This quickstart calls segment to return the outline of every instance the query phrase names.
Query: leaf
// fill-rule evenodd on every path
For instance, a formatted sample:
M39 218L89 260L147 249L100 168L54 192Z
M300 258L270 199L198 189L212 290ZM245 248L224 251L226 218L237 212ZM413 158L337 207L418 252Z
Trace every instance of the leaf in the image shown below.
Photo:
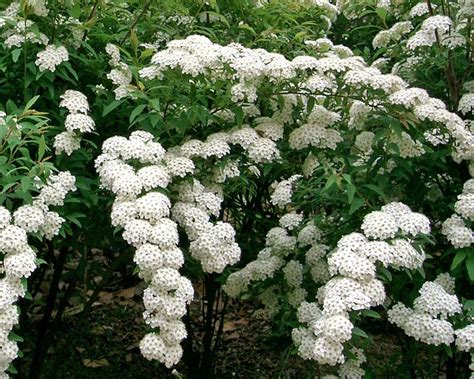
M21 178L21 189L24 193L28 192L31 186L32 181L30 177L26 176L25 176Z
M104 117L115 109L119 106L125 101L123 100L114 100L108 105L104 108L102 115L102 117Z
M99 360L85 359L82 360L84 366L86 367L95 368L107 366L110 366L110 363L104 358L103 358Z
M39 140L38 149L38 161L41 161L44 155L46 148L46 144L44 135L42 135Z
M11 331L8 336L8 339L11 341L19 342L23 342L25 340L20 336L19 336L12 331Z
M352 329L352 333L355 335L365 338L369 338L368 334L364 331L361 329L357 327L355 327Z
M369 309L365 309L360 313L365 316L374 318L379 319L381 318L381 315L377 312L373 310Z
M376 13L384 23L387 16L387 10L383 8L377 8L376 11Z
M358 197L357 197L355 198L354 198L352 202L349 210L349 214L353 214L354 213L360 208L364 205L364 200Z
M457 252L453 259L450 270L452 271L456 269L465 259L467 254L466 251L465 251L462 250Z
M352 183L348 183L347 187L348 203L348 204L352 204L356 192L356 188L355 187Z
M381 198L387 202L388 202L388 198L386 194L383 192L381 188L375 185L371 184L367 184L362 187L365 187L380 195Z
M39 96L38 94L37 96L35 96L29 100L25 107L23 111L23 113L30 109L36 102L38 100Z
M244 114L244 113L241 107L235 107L233 110L233 111L235 115L235 121L238 126L240 126L243 124Z
M141 104L134 108L134 109L131 113L129 118L129 122L132 123L134 123L133 122L137 116L141 114L144 109L145 109L147 105L145 104Z
M238 26L239 29L248 31L255 36L257 35L255 34L257 34L253 28L246 24L243 24Z
M39 266L44 265L42 264L47 264L47 263L44 259L40 258L37 258L35 261L36 265Z
M18 374L18 372L14 366L12 365L14 364L10 364L7 370L8 373L14 374Z
M12 59L15 64L17 62L22 51L22 49L15 49L14 51L13 49L12 55Z
M137 51L139 43L139 41L136 33L134 29L133 28L130 32L130 42L132 47L134 51Z
M474 281L474 253L471 252L471 253L466 261L466 268L468 272L468 275L471 281Z

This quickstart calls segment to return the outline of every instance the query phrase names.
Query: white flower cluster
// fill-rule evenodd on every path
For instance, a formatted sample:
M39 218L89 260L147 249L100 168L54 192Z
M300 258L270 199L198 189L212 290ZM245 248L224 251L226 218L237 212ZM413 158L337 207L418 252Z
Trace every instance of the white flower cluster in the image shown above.
M119 100L128 96L131 94L132 73L128 66L123 62L121 60L120 52L119 48L115 45L109 43L106 46L106 52L110 57L109 63L112 68L112 70L107 74L107 78L117 87L114 90L116 100Z
M4 373L8 368L10 364L18 355L18 348L15 342L8 338L9 334L18 322L18 311L15 303L19 297L23 297L26 291L21 282L22 278L28 278L36 268L36 252L29 246L27 237L29 233L36 233L48 239L52 239L57 234L64 220L58 213L49 210L49 206L60 205L68 192L75 190L75 178L68 172L62 172L56 175L51 175L46 184L41 185L39 195L35 197L32 204L20 206L12 215L7 208L0 206L0 254L4 257L0 265L3 276L0 282L0 372Z
M61 100L59 106L67 109L69 113L66 117L65 124L66 131L62 132L55 136L54 145L56 154L60 154L63 152L67 155L71 155L76 150L80 148L81 135L84 133L88 133L93 131L95 126L94 120L87 114L89 110L89 105L86 96L80 92L75 90L66 90L66 92L60 96Z
M103 154L96 159L96 167L100 177L101 186L112 191L116 196L111 213L112 225L124 227L123 238L136 249L134 260L140 269L139 274L149 285L144 292L145 311L143 315L146 323L160 331L147 334L140 343L140 350L145 358L158 360L169 367L177 363L183 354L180 343L187 335L185 326L181 319L186 314L186 307L193 299L193 288L191 282L179 273L178 269L184 264L184 256L178 246L179 240L177 224L170 219L171 202L167 196L161 192L177 172L165 164L165 149L158 143L153 141L153 135L143 131L134 131L129 138L115 136L105 141L102 147ZM126 161L137 160L143 167L137 170Z
M455 214L443 222L442 228L442 232L455 248L463 248L470 247L474 242L474 233L470 226L470 222L474 221L474 179L470 179L464 183L463 192L458 197L458 201L454 204Z
M294 175L287 179L282 181L276 184L276 185L271 196L271 203L276 206L283 207L291 203L291 199L293 192L293 188L295 184L302 176L300 175Z
M40 71L46 71L54 72L57 66L62 63L69 60L69 56L68 52L64 46L49 45L42 51L37 53L37 58L35 61L36 66L38 67Z
M289 292L289 301L292 306L296 307L305 299L307 292L301 287L303 279L304 267L298 260L293 259L286 262L284 258L294 254L298 245L302 248L306 248L310 245L317 246L321 235L318 229L311 222L302 228L303 216L295 212L291 212L280 217L280 227L276 227L269 230L266 236L266 247L259 252L257 259L251 262L241 270L231 274L223 288L230 297L237 297L247 291L252 282L263 281L274 276L277 271L281 269L286 283L290 289ZM278 303L271 290L265 292L264 297L268 298L270 295L274 300L274 310L278 310Z
M423 122L427 120L444 126L449 133L448 138L431 138L428 142L447 143L451 138L454 142L453 154L456 160L472 159L474 155L474 135L457 115L448 111L441 101L429 97L426 91L408 88L408 84L398 76L384 74L374 67L368 67L362 59L353 55L349 48L341 45L334 46L327 38L306 42L320 57L300 55L289 61L284 56L259 49L249 49L235 43L225 46L213 43L204 36L193 35L181 40L170 41L165 49L157 52L152 59L151 65L141 70L140 74L143 79L161 78L167 70L174 69L191 76L204 75L210 81L225 79L229 84L229 89L235 101L243 106L244 114L249 117L254 116L255 105L251 104L257 100L256 91L264 83L277 83L297 79L302 90L319 93L326 97L338 89L351 92L369 88L388 97L388 103L404 106ZM213 142L205 147L201 155L223 157L228 148L225 144L238 143L243 147L249 157L258 163L279 158L279 153L274 142L282 138L283 124L294 125L293 110L296 105L307 100L305 95L283 94L279 101L275 98L270 99L274 113L271 119L273 124L271 134L267 134L257 126L254 131L247 125L229 133L227 137L222 133L210 136L206 142ZM343 120L343 115L330 110L320 97L309 113L304 117L306 121L289 133L290 147L294 149L314 148L335 149L343 139L339 126ZM398 145L397 154L404 158L420 156L426 152L421 141L404 131L401 136L394 133L387 140L385 150L393 153L392 145ZM349 124L350 128L363 128L365 119L372 110L371 106L381 104L380 96L370 97L366 102L355 101L351 108ZM391 32L397 39L411 30L409 22L394 24ZM439 127L425 122L428 136L432 136ZM225 115L225 119L233 119L232 112L222 109L217 115ZM258 139L255 130L264 136ZM425 27L432 28L433 20ZM343 81L336 79L341 76L345 77Z
M307 123L306 123L292 131L289 137L289 141L291 149L300 150L311 146L319 148L326 148L334 150L338 144L343 140L339 132L335 128L331 129L328 128L341 120L341 116L337 113L329 111L321 105L316 105L308 117Z
M214 187L213 190L202 185L198 180L194 179L192 185L187 183L180 185L178 189L178 202L175 203L172 209L173 218L186 232L190 241L191 241L189 250L192 256L198 260L201 264L204 272L210 273L215 272L219 273L223 271L226 266L234 264L238 262L240 258L240 248L235 241L235 229L228 223L218 221L216 224L210 221L211 216L218 217L221 210L222 195L220 187Z
M312 359L321 364L334 365L345 362L343 343L351 339L353 326L349 318L349 311L358 311L382 304L385 299L385 290L381 281L376 278L376 261L384 266L415 268L420 266L424 257L415 250L408 239L395 238L397 233L401 232L414 238L418 233L430 233L429 221L425 216L411 211L409 207L401 203L390 203L383 207L381 211L372 212L365 217L362 226L364 234L352 233L343 237L339 240L335 249L327 255L327 266L331 279L327 278L324 285L318 289L318 300L323 309L309 315L307 303L303 303L298 311L299 322L306 325L293 330L293 339L298 348L299 355L306 359ZM351 369L360 377L363 373L359 365L347 362L340 370ZM315 249L316 260L325 256L325 249ZM313 304L310 308L315 308L319 305Z
M9 27L2 35L3 42L7 48L11 49L15 47L17 48L21 47L26 40L27 42L42 45L47 45L49 41L48 37L42 33L38 32L36 24L30 20L25 20L19 17L19 13L20 7L18 2L13 2L2 12L0 12L0 27L8 26Z
M389 29L380 31L374 38L372 44L374 48L387 47L390 42L398 42L402 37L404 35L412 31L413 30L413 26L410 21L405 21L401 22L398 22Z
M395 304L388 312L388 320L402 329L409 336L413 337L417 340L431 345L450 344L454 341L454 330L452 325L446 318L462 312L462 307L455 295L451 295L442 285L435 281L433 282L425 282L419 292L420 296L415 299L413 309L407 307L401 303ZM465 343L463 339L463 332L459 331L461 336L460 345L465 348Z

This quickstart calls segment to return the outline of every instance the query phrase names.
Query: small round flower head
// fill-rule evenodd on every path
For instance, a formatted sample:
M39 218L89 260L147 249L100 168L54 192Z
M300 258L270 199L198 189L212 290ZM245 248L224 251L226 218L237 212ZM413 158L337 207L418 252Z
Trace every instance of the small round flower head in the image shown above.
M290 203L293 192L293 186L296 181L301 178L301 175L295 175L287 179L282 181L277 184L271 196L271 204L278 206L282 206L286 205Z
M18 279L23 277L28 278L31 274L36 268L36 255L31 248L27 248L24 252L18 253L9 254L5 257L4 262L4 267L7 277L18 278Z
M62 224L65 222L65 219L60 216L57 212L49 211L44 214L44 222L41 227L40 231L46 239L51 240L54 236L58 235Z
M411 212L400 216L397 220L398 225L403 232L409 235L414 236L421 233L424 234L429 234L431 229L430 228L430 223L428 218L422 214L413 212Z
M94 120L89 116L84 114L76 113L72 113L66 116L65 125L66 130L70 132L77 131L83 133L88 133L93 131L95 126Z
M164 249L173 247L177 245L179 241L179 237L177 228L177 224L171 220L166 218L162 218L156 222L151 229L149 237L149 241L160 246L160 247Z
M455 214L452 215L452 216L443 222L442 228L442 232L450 242L455 248L462 248L471 246L474 241L474 236L472 230L466 226L462 218Z
M454 208L456 213L460 215L464 218L469 220L474 221L474 193L466 193L468 194L464 194L458 195L458 201L455 203Z
M249 147L247 152L249 159L256 163L260 163L271 162L275 160L280 158L280 153L274 141L266 138L260 138L252 143Z
M303 247L316 244L320 239L321 237L321 231L315 226L313 222L310 222L304 226L300 231L297 236L298 244L302 247Z
M81 138L73 132L66 131L61 133L60 133L55 136L53 146L54 146L56 155L60 155L63 151L66 155L70 155L76 150L80 149L80 144Z
M0 229L2 229L9 225L11 221L11 215L9 210L3 206L0 206Z
M0 251L6 253L19 253L25 250L28 246L27 235L25 231L21 228L17 226L13 225L7 225L4 229L0 230Z
M45 49L37 54L37 58L35 62L41 72L47 70L53 72L55 71L57 66L63 62L69 60L69 55L65 47L61 46L57 47L53 45L48 45Z
M402 239L398 238L391 241L390 243L392 246L394 253L393 259L389 264L395 267L405 267L411 269L416 269L422 266L425 256L423 252L418 252L409 241Z
M363 254L365 248L368 241L366 237L362 234L353 232L349 234L342 237L337 243L337 248L346 248L354 252L359 254Z
M364 257L356 254L351 250L346 248L338 248L329 255L328 260L329 272L333 275L339 274L345 276L358 280L369 280L375 277L376 268L374 264Z
M456 339L455 343L458 350L468 352L474 349L474 324L471 324L461 329L458 329L455 331Z
M375 211L365 216L361 227L364 232L365 236L376 239L383 240L395 237L398 230L396 219L391 215L385 212L379 211Z
M307 323L309 324L317 320L322 317L322 312L318 304L316 303L304 302L303 301L298 308L297 313L297 317L299 322L303 323Z
M25 205L20 207L14 212L13 216L14 220L14 224L18 226L24 230L29 233L33 233L38 231L45 220L44 217L44 213L42 209L36 206Z
M150 165L142 168L137 171L137 175L143 184L143 188L147 191L160 187L162 188L166 188L171 180L170 175L165 167L160 165Z
M113 226L119 226L124 227L128 222L136 218L137 210L135 204L135 202L131 201L118 201L116 200L112 206L111 217L111 222Z
M144 243L149 239L152 229L152 225L148 221L142 220L130 220L125 226L123 234L123 238L130 244L134 246L139 246Z
M436 283L440 285L448 294L453 295L455 294L455 281L453 277L448 273L442 273L438 275L434 281L434 283Z
M298 227L302 221L303 219L303 215L295 212L291 212L284 215L280 218L279 222L281 227L285 228L290 231Z
M81 113L86 114L89 110L89 106L87 98L84 94L78 91L74 90L66 90L65 93L60 96L61 100L59 106L67 109L71 114L77 113Z
M167 169L171 176L184 177L188 174L193 174L195 167L193 161L187 158L183 157L171 157L166 159L166 163Z
M451 295L446 292L442 286L434 282L425 282L419 292L420 296L414 300L414 307L415 311L429 314L433 317L438 317L445 318L461 312L462 310L461 305L455 295Z
M145 195L139 198L135 202L135 204L138 216L151 222L155 222L164 217L168 217L170 212L171 203L167 196L161 193L157 192L150 192Z
M463 186L463 194L474 194L474 179L470 179L466 181Z
M288 285L295 288L299 287L302 283L303 279L303 265L299 262L294 260L290 260L287 264L282 270L284 274L285 279Z

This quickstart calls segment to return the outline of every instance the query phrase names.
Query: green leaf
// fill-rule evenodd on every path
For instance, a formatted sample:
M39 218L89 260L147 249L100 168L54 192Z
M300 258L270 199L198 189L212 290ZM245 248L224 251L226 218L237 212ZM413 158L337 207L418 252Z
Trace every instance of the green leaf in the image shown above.
M355 335L365 338L369 338L368 334L364 331L361 329L357 327L355 327L352 329L352 333Z
M379 319L381 318L381 315L377 312L370 309L365 309L360 313L365 316L374 318Z
M457 252L453 259L450 270L452 271L456 269L465 259L467 254L466 251L465 251L462 250Z
M355 198L354 198L350 206L349 213L349 214L353 214L354 213L360 208L364 205L364 200L358 197L357 197Z
M474 281L474 253L471 252L471 253L466 261L466 268L468 272L468 275L471 281Z
M235 107L233 110L233 111L235 115L235 121L238 126L241 126L243 123L244 117L244 113L241 107Z
M22 51L22 49L15 49L14 51L13 49L12 55L12 59L15 64L17 62Z
M42 135L39 140L38 151L38 161L41 161L42 157L43 158L46 148L46 144L44 135Z
M39 97L39 95L35 96L29 100L24 109L23 112L26 112L28 110L35 104Z
M11 341L22 342L25 340L20 336L19 336L12 331L11 331L8 336L8 339Z
M376 13L384 23L387 16L387 10L383 8L377 8L376 11Z
M25 176L21 178L21 190L26 193L27 192L28 192L31 186L32 182L31 178L27 176Z
M44 259L40 258L37 258L35 261L35 262L38 267L44 264L48 264L47 263Z
M347 187L348 203L348 204L352 204L356 192L356 188L355 187L352 183L348 183Z
M131 113L129 118L129 122L131 123L135 120L137 116L141 114L144 109L145 109L147 105L145 104L141 104L134 108L134 109Z
M114 100L108 105L104 108L102 115L104 117L115 109L119 106L125 101L123 100Z
M7 370L8 373L14 374L18 374L18 372L14 366L12 365L14 364L10 364Z
M387 202L388 200L388 199L387 195L383 192L381 188L375 185L371 184L367 184L362 186L365 187L380 195L381 198Z

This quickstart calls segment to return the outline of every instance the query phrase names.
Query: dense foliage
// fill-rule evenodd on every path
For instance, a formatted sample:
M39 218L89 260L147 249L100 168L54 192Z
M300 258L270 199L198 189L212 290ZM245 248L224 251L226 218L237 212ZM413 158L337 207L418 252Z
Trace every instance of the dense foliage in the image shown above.
M304 377L431 377L468 378L474 363L474 301L471 296L474 279L474 127L471 120L474 108L473 35L474 4L470 1L324 0L216 0L212 1L25 0L5 3L0 14L0 174L0 369L7 375L40 377L50 344L48 332L52 322L59 323L67 306L76 305L85 316L114 274L143 283L144 327L139 348L144 359L158 361L170 370L182 361L186 377L213 377L228 305L249 307L273 325L272 334L288 345L288 352L308 361ZM365 364L379 337L393 339L400 349L385 354L392 367ZM37 295L43 285L49 286L46 301ZM32 321L31 311L40 308L41 321Z

